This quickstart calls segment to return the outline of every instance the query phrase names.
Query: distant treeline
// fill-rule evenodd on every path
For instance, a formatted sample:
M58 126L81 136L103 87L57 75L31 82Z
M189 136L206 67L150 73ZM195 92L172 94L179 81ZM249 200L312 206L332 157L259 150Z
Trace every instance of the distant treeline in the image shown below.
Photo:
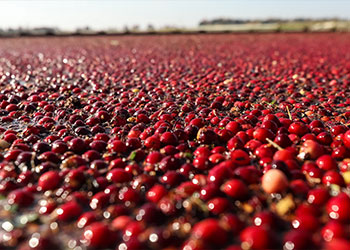
M199 24L199 26L208 25L213 25L217 24L221 25L226 24L239 24L258 23L265 24L274 23L278 23L297 22L316 22L337 21L344 21L346 20L335 18L327 18L317 19L305 18L285 19L276 18L262 19L241 19L221 18L215 18L217 19L207 20L202 20Z

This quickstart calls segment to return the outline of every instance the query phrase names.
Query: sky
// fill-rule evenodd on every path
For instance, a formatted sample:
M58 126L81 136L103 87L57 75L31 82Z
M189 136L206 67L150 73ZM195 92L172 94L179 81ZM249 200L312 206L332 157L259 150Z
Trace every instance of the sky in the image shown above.
M94 29L122 28L126 25L130 27L136 25L145 28L149 23L157 28L169 25L180 27L196 27L201 20L220 17L235 18L294 18L298 17L321 18L331 18L336 17L350 19L350 0L344 0L231 0L113 0L21 0L0 0L0 28L4 29L11 28L53 27L65 30L72 30L88 26Z

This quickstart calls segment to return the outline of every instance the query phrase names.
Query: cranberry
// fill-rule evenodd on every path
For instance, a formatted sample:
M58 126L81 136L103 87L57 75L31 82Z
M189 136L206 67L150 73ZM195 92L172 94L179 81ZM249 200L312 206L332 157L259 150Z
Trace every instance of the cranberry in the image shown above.
M249 155L244 151L239 149L231 152L231 158L234 163L238 165L249 165L250 161Z
M297 135L302 136L308 132L308 128L307 125L301 122L294 122L291 124L290 125L288 129L289 132Z
M273 157L273 159L277 161L281 161L285 162L289 160L293 160L294 158L294 153L286 149L282 150L280 150L275 153Z
M178 169L179 168L181 164L179 159L172 156L166 156L160 161L159 165L159 169L163 171L174 170Z
M56 140L57 141L53 142L52 147L52 151L55 153L61 154L65 153L68 149L68 147L66 143L64 141Z
M293 228L298 229L305 230L313 232L317 230L320 224L318 220L314 215L308 214L304 214L299 216L292 221L292 224Z
M245 199L249 191L246 185L241 181L237 179L231 179L226 182L221 186L221 190L229 196L234 198L237 199Z
M218 197L212 199L207 202L207 205L210 212L216 215L222 214L224 212L230 207L230 203L227 198Z
M84 183L86 180L86 179L85 175L83 171L79 169L73 169L67 174L65 178L65 182L68 183L68 184L71 188L76 189L80 188Z
M136 203L139 202L140 198L140 196L138 192L130 188L124 188L126 189L121 189L118 196L121 201L128 202L132 202Z
M350 130L348 130L344 135L343 142L345 146L349 149L350 149Z
M55 202L44 200L43 200L39 203L41 203L39 210L39 214L48 215L50 214L56 209L57 205Z
M322 183L326 184L327 185L335 184L339 186L345 186L345 184L343 176L336 171L334 170L329 170L323 175L322 179Z
M48 143L42 142L38 142L34 144L33 147L34 151L39 154L44 153L42 152L50 151L51 149L50 145Z
M323 205L326 203L330 196L328 190L323 188L316 188L309 191L307 200L310 204L319 205Z
M345 226L337 221L330 221L323 227L321 233L324 240L328 242L331 241L336 238L345 238L346 236L346 231Z
M239 123L235 121L231 121L227 123L225 127L228 130L234 133L235 134L241 130L242 129Z
M147 199L151 201L156 203L157 202L164 196L167 194L167 191L164 186L157 184L156 184L148 191L146 195Z
M212 245L215 246L220 246L225 244L227 240L227 235L224 229L220 226L218 221L214 219L206 219L194 225L192 232L193 237L196 238L201 239L207 243Z
M174 187L180 184L183 179L181 174L175 171L168 171L162 176L161 181L162 183L168 185L166 186ZM194 182L195 178L195 176L193 180Z
M127 149L127 147L125 143L119 140L113 140L112 142L108 144L108 148L110 152L117 153L126 153Z
M178 140L175 134L171 132L166 132L162 134L160 138L160 142L164 144L165 145L176 145L178 144Z
M217 134L212 130L207 128L201 128L198 132L197 136L197 140L202 144L212 144L216 143L216 142L218 138Z
M75 138L71 140L70 140L68 144L69 148L74 152L78 154L82 154L83 153L87 150L87 145L86 147L85 141L80 138Z
M300 230L292 230L288 232L284 235L284 242L283 247L286 249L306 249L315 248L314 244L312 240L312 236L310 232L302 230L298 229Z
M335 239L331 241L326 243L324 246L325 249L334 250L344 250L349 249L350 245L349 241L344 239Z
M61 221L70 221L79 217L82 213L82 209L79 204L74 201L70 201L60 206L56 211L57 215L57 219Z
M251 226L246 228L240 233L240 239L242 243L243 244L247 245L248 248L253 249L263 249L274 248L276 245L276 241L275 237L272 232L262 227Z
M350 220L350 213L348 213L348 212L350 208L350 200L349 196L344 193L340 193L339 195L330 199L327 203L326 207L329 217L335 220L343 221L347 221Z
M122 169L118 168L114 169L111 169L113 170L109 171L106 177L109 181L112 181L116 183L124 183L132 180L132 178L131 174Z
M101 208L100 209L104 208L109 204L110 198L110 194L108 192L104 192L103 191L96 193L91 199L90 203L90 207L93 209Z
M266 143L267 142L266 139L274 140L274 135L272 131L268 129L264 128L259 128L255 130L253 134L254 139L255 139L262 142L262 143Z
M156 207L153 203L147 203L141 207L138 212L136 216L136 220L138 221L142 221L149 225L152 224L161 224L165 218L164 215L161 210Z
M48 190L52 190L58 187L61 181L61 179L59 173L56 171L49 171L40 176L40 177L38 181L38 186L41 190L45 191Z
M330 170L335 169L337 168L337 164L335 160L329 155L322 155L324 156L320 156L317 160L316 163L319 168L323 170Z
M34 202L34 198L33 194L28 191L27 191L24 189L19 189L12 191L8 196L8 202L10 205L15 204L19 206L20 207L25 207L29 206Z
M286 190L288 186L288 180L284 173L281 171L277 169L272 169L265 173L262 179L262 187L266 193L275 193L282 192Z
M158 149L160 148L161 143L158 137L155 136L151 136L147 138L144 142L144 144L147 148Z
M210 164L210 163L207 157L203 156L199 156L201 157L196 157L193 161L193 166L198 169L203 170L205 170L209 168Z
M113 236L113 235L112 231L108 228L108 226L101 222L94 222L85 229L83 234L83 238L86 242L87 245L95 248L99 248L101 249L111 247L112 245L116 240Z
M278 218L274 213L267 211L263 211L256 214L253 219L253 223L255 226L259 226L266 227L270 229L274 229L279 227L279 222Z

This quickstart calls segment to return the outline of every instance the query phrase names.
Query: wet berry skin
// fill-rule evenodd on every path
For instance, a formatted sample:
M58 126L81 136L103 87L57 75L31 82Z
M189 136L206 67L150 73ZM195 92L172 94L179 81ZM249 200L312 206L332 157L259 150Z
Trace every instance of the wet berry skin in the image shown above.
M61 178L58 172L56 171L49 171L40 176L38 183L38 187L43 191L50 190L57 188L59 186L61 179Z
M26 207L31 205L34 201L34 197L32 193L23 189L19 189L12 191L8 196L8 202L10 205L15 204L19 206L20 207Z
M276 246L276 241L275 237L272 232L271 232L263 227L250 226L250 227L245 228L240 234L240 238L241 242L251 249L267 249L272 248Z
M317 159L316 163L319 168L323 170L332 170L337 168L337 164L335 160L329 155L323 155Z
M57 215L57 219L61 221L70 221L77 218L81 215L82 211L82 209L80 205L74 201L70 201L60 206L56 211Z
M87 245L94 248L101 249L107 248L111 247L111 246L116 239L113 237L115 237L107 225L101 222L94 222L85 229L83 235L83 240L85 240Z
M187 250L222 249L335 249L349 249L350 173L350 94L349 34L340 32L332 34L222 34L102 37L14 38L0 40L0 221L1 247L5 249L183 249Z
M229 180L226 182L221 186L221 190L229 196L236 199L245 199L248 193L248 189L246 185L241 180L237 179L231 179L233 180Z
M350 206L350 197L344 193L341 193L337 196L332 198L327 202L326 207L328 214L331 219L347 222L350 220L350 212L349 214Z
M266 172L262 178L262 187L266 193L275 193L282 192L286 189L288 185L288 181L287 178L283 172L277 169L272 169L267 172Z
M206 219L196 224L193 229L192 232L193 237L196 238L204 240L207 244L211 244L213 246L217 246L225 244L227 239L227 236L225 231L219 224L215 219Z

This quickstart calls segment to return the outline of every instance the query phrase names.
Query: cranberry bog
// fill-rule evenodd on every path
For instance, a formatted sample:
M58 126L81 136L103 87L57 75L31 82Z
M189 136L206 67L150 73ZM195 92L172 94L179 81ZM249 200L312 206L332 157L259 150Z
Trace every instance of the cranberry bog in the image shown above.
M334 33L330 34L220 34L137 36L12 38L0 40L0 249L186 249L286 249L350 249L350 57L349 34Z

